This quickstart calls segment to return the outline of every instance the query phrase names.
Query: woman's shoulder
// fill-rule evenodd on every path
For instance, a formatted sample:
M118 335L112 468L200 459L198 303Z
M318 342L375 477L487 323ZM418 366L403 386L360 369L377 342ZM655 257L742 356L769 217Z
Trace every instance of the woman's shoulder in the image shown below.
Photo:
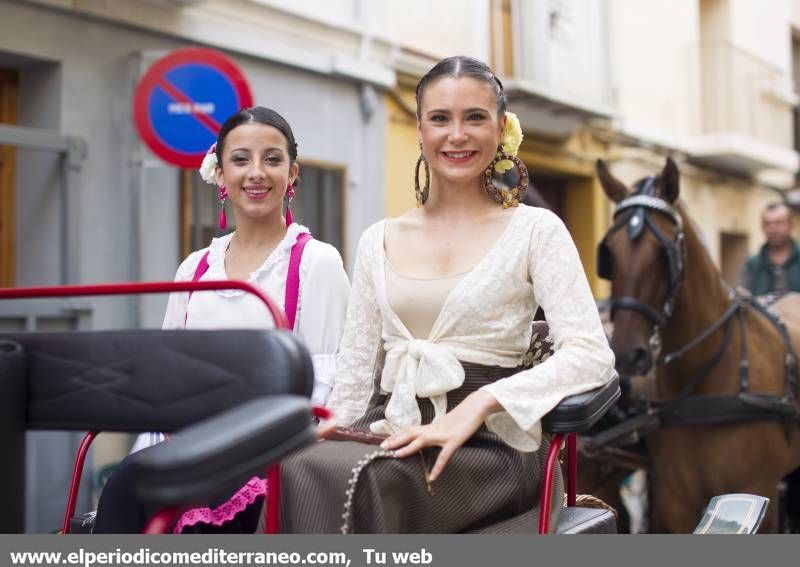
M563 221L557 214L546 208L529 206L524 204L520 204L518 213L521 221L518 226L529 233L531 237L549 233L553 231L568 231Z
M210 247L206 247L195 251L191 253L182 261L177 270L175 279L180 281L192 279L202 258L209 253Z
M311 265L315 265L337 267L341 267L343 263L342 257L338 249L331 244L314 238L308 241L303 252L303 260Z
M546 208L540 207L530 206L523 203L519 205L519 213L528 223L543 226L551 226L561 224L564 222L552 211Z

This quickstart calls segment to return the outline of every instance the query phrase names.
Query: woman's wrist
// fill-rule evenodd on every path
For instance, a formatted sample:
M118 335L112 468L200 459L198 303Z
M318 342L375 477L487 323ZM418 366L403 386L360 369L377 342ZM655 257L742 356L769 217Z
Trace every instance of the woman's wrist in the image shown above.
M482 421L492 414L501 411L502 407L495 397L487 391L480 389L473 392L467 396L464 401L469 403L472 409L476 411L480 416Z

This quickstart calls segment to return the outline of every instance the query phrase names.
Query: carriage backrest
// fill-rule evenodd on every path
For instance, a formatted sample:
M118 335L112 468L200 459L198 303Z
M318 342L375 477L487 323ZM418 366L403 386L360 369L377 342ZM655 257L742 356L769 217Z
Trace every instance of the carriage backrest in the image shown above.
M6 456L6 466L0 468L0 508L5 511L0 522L0 532L21 531L24 488L25 430L122 431L173 431L258 397L282 394L292 394L310 397L313 386L313 368L309 353L299 340L286 331L274 330L176 331L139 330L133 331L8 334L0 335L0 441Z

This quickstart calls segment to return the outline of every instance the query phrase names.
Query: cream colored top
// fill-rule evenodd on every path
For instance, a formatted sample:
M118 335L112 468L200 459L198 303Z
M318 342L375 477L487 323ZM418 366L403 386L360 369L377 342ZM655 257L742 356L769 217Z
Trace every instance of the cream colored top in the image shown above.
M373 391L373 372L381 347L387 352L379 387L390 394L385 411L385 419L370 425L373 432L388 433L422 423L416 397L429 398L439 416L446 412L447 392L463 385L464 373L460 361L511 368L519 366L530 344L533 316L540 305L547 315L555 353L539 365L482 387L496 398L504 410L488 416L485 424L508 444L525 452L538 449L541 439L540 419L565 397L598 387L614 377L614 356L609 347L578 253L567 229L557 216L544 209L519 205L501 237L471 271L449 293L427 339L416 339L387 301L383 220L364 231L359 243L344 331L337 361L337 376L328 405L342 423L350 423L364 414Z
M411 277L401 274L387 259L385 272L387 301L392 309L414 338L428 338L435 322L449 294L469 272L435 278L419 278Z

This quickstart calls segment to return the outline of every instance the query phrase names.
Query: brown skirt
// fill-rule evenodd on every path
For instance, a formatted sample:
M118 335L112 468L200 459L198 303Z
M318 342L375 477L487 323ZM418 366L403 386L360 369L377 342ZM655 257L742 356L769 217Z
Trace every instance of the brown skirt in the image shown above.
M456 533L478 529L532 510L537 506L549 439L544 439L539 451L524 453L511 448L483 425L451 458L444 472L430 487L426 481L426 469L430 470L439 452L439 448L428 448L418 454L401 459L394 458L377 446L351 441L322 441L284 459L281 469L281 527L283 533ZM466 378L461 388L448 393L448 411L459 403L470 393L484 385L517 372L515 368L488 367L464 362ZM376 405L354 424L354 428L367 430L370 423L383 418L385 398L379 398ZM561 472L557 469L550 526L557 526L563 499ZM423 423L430 423L434 415L433 406L427 399L420 399Z

